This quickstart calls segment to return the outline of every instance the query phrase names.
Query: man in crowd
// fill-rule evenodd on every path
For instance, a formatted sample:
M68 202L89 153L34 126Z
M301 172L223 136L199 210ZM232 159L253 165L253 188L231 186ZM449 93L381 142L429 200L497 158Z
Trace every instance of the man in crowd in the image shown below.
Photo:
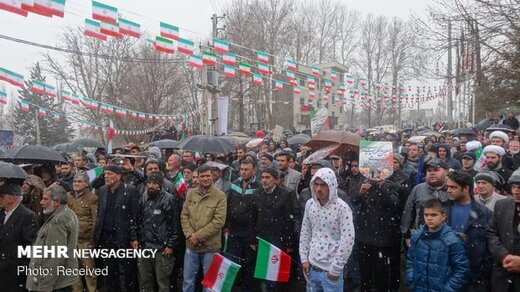
M242 144L237 147L237 159L233 161L232 165L231 166L236 170L238 170L240 167L240 162L241 160L247 152L247 147L244 145L246 144Z
M350 164L349 170L349 174L347 178L346 187L346 192L349 197L355 197L358 193L360 189L361 185L365 179L365 178L361 173L359 169L359 163L358 159L353 159Z
M156 286L158 291L165 292L170 291L170 274L172 273L174 265L174 250L179 246L179 240L180 224L174 197L163 189L164 177L160 172L152 172L147 177L146 181L147 185L146 192L142 194L137 204L135 221L132 224L131 237L132 241L131 244L133 249L153 249L157 250L154 258L138 258L138 268L141 291L153 291Z
M417 185L413 188L404 208L401 223L401 231L406 239L406 243L409 247L411 231L425 222L422 214L423 205L428 199L437 198L443 202L447 202L448 199L446 191L446 175L448 171L448 167L445 162L437 158L429 159L425 164L426 170L426 182Z
M26 273L18 273L18 266L27 266L30 260L25 257L18 257L17 250L19 247L24 248L31 245L35 240L38 229L38 225L35 217L35 213L26 207L21 203L23 198L22 193L22 187L16 183L7 181L2 179L0 183L0 223L0 253L3 257L0 261L0 283L2 290L20 292L25 291Z
M260 164L261 168L273 167L273 161L274 159L272 155L268 153L263 153L265 154L261 154L260 159Z
M194 157L193 152L189 151L184 151L182 155L182 158L181 165L184 166L191 164L194 164Z
M67 207L67 193L61 186L53 185L44 190L41 202L44 214L50 216L39 230L34 245L51 247L66 246L67 250L67 257L57 257L43 258L33 257L30 262L29 268L34 270L45 269L43 270L55 271L51 274L38 273L27 277L26 288L30 291L70 291L72 285L76 283L79 279L77 275L64 273L58 273L58 267L65 268L78 269L78 260L73 254L74 250L77 246L79 228L78 219L74 212Z
M473 195L473 179L468 173L461 170L457 170L448 173L447 186L447 190L449 201L447 211L448 217L446 222L453 230L462 236L465 240L466 251L470 262L471 276L470 282L465 286L465 291L490 291L491 259L487 244L486 233L486 228L492 216L492 212L476 201Z
M176 154L171 154L167 161L168 171L166 178L171 181L175 188L178 196L183 198L187 190L187 186L184 180L182 173L180 169L181 165L181 157Z
M107 249L126 249L131 248L130 243L130 226L134 219L134 214L138 197L137 191L135 187L122 182L123 172L120 166L116 165L107 165L104 170L105 185L99 189L99 193L98 210L94 232L93 240L91 247ZM103 268L108 267L108 277L105 278L105 285L108 291L118 291L122 290L133 291L137 290L137 280L136 263L134 259L111 258L104 258L101 263Z
M442 144L438 146L438 148L437 153L439 158L445 162L448 166L449 169L454 169L452 170L461 169L460 162L456 160L451 157L451 153L448 145L444 144Z
M59 176L58 177L60 180L72 186L73 180L74 179L73 164L74 163L71 162L67 163L61 164L61 171Z
M461 169L472 177L474 177L478 172L474 169L475 159L474 154L471 152L466 152L461 154L461 161L462 167Z
M477 195L475 196L475 200L482 205L486 207L491 211L494 211L494 207L497 201L500 200L505 199L506 197L495 192L495 188L499 183L499 177L495 172L491 171L484 171L479 172L474 179L476 183L477 187Z
M292 191L296 191L300 182L301 177L301 173L289 167L289 161L290 153L283 151L276 154L275 156L278 166L278 168L281 172L283 176L284 185Z
M230 192L231 187L231 183L229 181L225 180L223 176L224 174L224 170L218 167L213 167L212 170L213 182L216 188L220 190L226 194Z
M202 266L205 274L209 266L215 253L221 249L221 239L222 231L226 218L227 203L225 194L214 186L211 170L208 166L204 165L198 169L200 187L189 190L182 210L181 219L182 229L186 238L186 250L184 259L183 292L192 292L195 288L195 281L200 267Z
M308 278L308 288L312 291L343 291L343 270L348 260L354 244L354 229L352 212L347 204L337 196L337 182L334 172L328 168L321 168L313 177L310 184L312 199L307 201L305 208L305 213L300 234L299 251L303 272Z
M45 220L45 216L43 213L41 205L41 200L43 192L46 187L42 179L35 175L28 175L22 186L23 199L22 203L29 209L35 213L36 219L38 226L42 226Z
M514 112L509 112L508 114L508 118L503 120L503 124L506 125L510 126L513 130L517 130L520 126L520 124L517 118L516 117Z
M77 249L88 249L91 241L92 241L94 228L97 216L98 202L98 197L89 190L89 176L85 173L78 173L73 177L72 187L73 191L69 192L67 196L67 205L77 216L79 224L79 231ZM73 292L79 292L86 291L91 292L95 292L97 288L97 279L95 275L88 274L84 276L80 276L80 278L73 286ZM88 257L78 259L80 268L92 269L95 268L95 260Z
M196 169L198 167L194 164L189 164L191 165L187 165L183 170L183 176L184 180L187 185L188 189L193 187L193 173Z
M249 241L252 235L250 227L252 207L253 194L260 188L260 184L256 176L256 166L255 162L249 159L242 159L239 165L240 177L233 182L228 195L227 204L227 211L225 229L227 236L227 245L228 249L224 251L231 255L231 260L241 259L241 268L242 291L252 291L254 257L254 253L249 245Z
M490 142L491 140L491 145L493 145L501 147L505 149L506 149L507 146L509 142L509 136L505 132L499 131L493 131L489 136ZM501 156L501 162L503 167L512 171L516 170L516 168L514 168L514 162L511 156L510 156L507 152L502 155ZM505 184L506 182L507 184L507 178L506 180Z
M487 235L489 247L494 262L491 280L491 285L492 291L520 291L520 246L518 237L520 226L520 171L516 170L507 181L511 188L512 198L498 201L495 206L495 210L487 230Z
M78 155L73 158L74 163L74 170L77 172L84 170L85 170L86 166L86 165L88 162L88 160L86 156L84 155Z
M157 160L153 158L149 158L144 165L144 180L142 184L138 186L138 194L140 195L146 192L147 187L147 183L146 180L150 174L154 173L155 172L159 172L164 175L164 171L162 166L160 162ZM162 189L168 193L169 193L175 196L177 194L174 186L171 181L165 178L163 178Z
M408 164L412 166L415 170L418 170L418 168L420 157L419 146L416 144L412 144L409 146L408 153L408 161L407 159Z
M508 152L509 156L513 159L514 166L514 170L520 168L520 142L518 141L513 140L509 142Z

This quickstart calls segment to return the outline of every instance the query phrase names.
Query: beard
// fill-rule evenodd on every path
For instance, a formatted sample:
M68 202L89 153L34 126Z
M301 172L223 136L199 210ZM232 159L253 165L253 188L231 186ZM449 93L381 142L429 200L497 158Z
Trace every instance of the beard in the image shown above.
M487 164L487 168L490 168L488 169L493 170L497 168L499 164L500 163L494 163L488 162Z
M149 197L155 197L160 191L160 189L152 189L154 188L150 189L150 187L147 191Z
M52 205L48 207L44 207L42 210L43 214L49 214L53 213L56 209L55 206Z

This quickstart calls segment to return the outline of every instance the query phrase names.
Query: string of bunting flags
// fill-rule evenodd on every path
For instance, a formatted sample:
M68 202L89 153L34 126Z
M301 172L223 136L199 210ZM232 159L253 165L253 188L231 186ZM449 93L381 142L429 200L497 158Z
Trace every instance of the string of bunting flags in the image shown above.
M263 51L250 48L221 39L214 39L211 46L202 45L207 49L195 54L195 45L193 41L182 37L180 28L169 23L160 21L159 26L160 35L146 40L159 52L169 54L177 52L186 56L189 65L196 69L201 70L204 65L221 67L224 76L228 78L236 78L237 71L245 77L251 77L252 84L259 86L273 85L273 91L283 90L285 85L292 86L294 95L302 94L296 72L301 64L292 59L275 58L286 62L281 66L275 66L271 61L273 55ZM351 103L346 94L347 89L351 99L358 98L365 105L370 107L370 101L380 106L385 104L392 108L397 104L412 106L416 100L423 102L442 97L442 94L415 96L411 92L405 93L404 86L397 84L392 85L378 81L370 81L363 77L355 77L348 73L340 77L338 73L333 71L323 72L318 66L309 66L312 72L306 78L310 99L325 93L325 98L336 99L334 95L344 98L344 103ZM128 19L120 17L119 8L96 1L92 1L92 13L90 17L85 19L84 35L104 41L111 37L120 39L124 36L139 38L143 37L143 30L139 24ZM30 12L49 17L64 17L66 0L12 0L0 2L0 9L25 16ZM234 46L248 49L256 53L256 60L237 55L229 49ZM116 112L118 107L97 102L104 112L114 111L122 116L124 112L121 108ZM380 98L390 98L390 103L379 102ZM140 118L139 114L126 109L125 111ZM286 73L274 78L275 72ZM88 106L94 106L86 100ZM153 119L158 117L151 114ZM288 79L287 83L281 79Z

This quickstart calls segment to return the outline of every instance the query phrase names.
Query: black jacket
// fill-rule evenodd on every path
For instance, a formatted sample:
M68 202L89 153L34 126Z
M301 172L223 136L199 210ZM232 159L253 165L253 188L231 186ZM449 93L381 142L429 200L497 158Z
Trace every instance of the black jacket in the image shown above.
M230 232L240 231L245 231L249 230L249 226L251 219L251 210L253 194L262 187L256 176L254 176L251 181L247 184L245 188L242 188L242 178L239 178L232 182L230 190L227 197L227 210L225 228L230 228Z
M101 187L99 191L99 196L97 217L93 237L93 242L96 247L99 243L100 238L103 231L103 223L106 212L110 212L114 219L114 226L117 226L114 231L113 237L115 238L115 244L120 248L130 248L130 235L131 223L134 219L135 212L138 199L137 191L135 187L123 183L122 182L116 191L116 198L114 210L106 210L108 190L106 185Z
M250 240L251 243L256 244L256 237L259 237L282 249L294 248L295 244L293 236L294 232L294 213L293 208L294 204L292 201L290 193L287 189L276 186L272 193L267 193L262 187L253 195L252 204L250 229L252 233Z
M142 194L137 205L135 219L132 224L131 237L132 240L138 240L140 244L143 248L149 248L161 250L166 247L170 247L175 249L179 246L180 218L177 208L176 198L162 189L154 198L149 198L147 191Z
M392 246L400 243L400 221L402 212L398 192L398 185L389 181L385 181L381 186L374 183L366 195L357 195L351 198L357 214L355 216L356 220L354 221L356 236L356 241L364 244L382 247Z
M38 227L36 220L35 213L21 203L13 212L6 223L4 225L5 212L0 210L0 252L1 256L0 265L0 282L3 291L25 291L25 273L17 273L17 266L29 266L29 259L24 257L18 259L17 250L18 246L23 247L32 245L37 235Z

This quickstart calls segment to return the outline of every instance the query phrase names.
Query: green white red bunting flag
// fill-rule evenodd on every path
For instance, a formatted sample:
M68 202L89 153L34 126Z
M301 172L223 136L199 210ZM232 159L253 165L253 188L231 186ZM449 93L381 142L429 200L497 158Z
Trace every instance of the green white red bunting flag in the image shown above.
M279 80L275 80L275 90L282 90L283 88L283 82Z
M294 86L293 93L297 95L299 95L301 92L301 90L299 86Z
M286 74L287 76L290 80L295 79L295 75L294 71L288 70L287 69Z
M217 60L217 56L216 53L204 51L202 54L203 62L204 64L211 65L215 65Z
M40 81L36 80L32 80L32 84L31 91L37 94L49 96L47 97L56 97L57 92L56 91L55 87L52 86Z
M160 22L160 35L163 37L168 38L174 40L179 40L179 28L176 26L171 25L163 22Z
M107 22L111 23L116 24L118 19L118 9L115 7L104 4L96 1L92 1L92 18L103 22Z
M258 250L254 277L256 278L279 282L288 282L289 278L291 262L291 257L286 253L277 247L258 237Z
M189 59L189 64L196 69L201 70L203 66L203 63L202 56L198 55L191 55Z
M257 65L257 69L259 73L265 76L268 76L270 72L269 67L267 64L260 62L258 62Z
M140 25L134 22L121 18L119 18L119 32L122 34L130 36L137 38L140 38L141 34L140 27Z
M231 292L235 279L240 268L240 265L232 261L227 259L218 253L215 253L212 261L202 281L202 285L212 291L227 292Z
M287 70L294 71L298 70L297 69L297 65L295 61L291 60L287 60L286 64L287 66Z
M3 105L7 105L7 94L5 92L1 91L0 92L0 104Z
M115 37L120 39L121 38L123 37L119 30L119 25L118 23L102 22L101 21L100 32L103 34Z
M227 54L229 51L229 42L219 39L214 39L214 52L220 54Z
M319 77L320 75L320 71L318 67L314 66L312 66L311 69L312 75L317 76L315 77Z
M258 74L254 73L256 74L253 74L253 84L258 85L263 85L263 80L262 75Z
M85 19L85 29L84 34L88 36L92 37L105 41L107 40L107 35L101 33L101 24L98 22L89 19Z
M20 105L20 109L23 111L28 111L29 109L29 104L25 101L21 100L19 101Z
M236 71L235 67L227 65L224 65L224 76L225 76L229 78L233 78L235 77L235 73Z
M23 75L21 75L12 71L2 68L0 68L0 80L5 81L13 85L18 87L23 88L24 84L24 79Z
M193 54L194 46L194 42L186 39L180 38L179 37L178 44L178 52L181 53L188 55L192 55Z
M332 81L336 81L338 80L337 75L338 74L334 71L332 71L330 72L331 78Z
M27 10L22 9L22 1L20 0L0 0L0 10L4 10L13 13L26 17L28 14Z
M55 112L53 112L54 121L57 122L59 122L60 121L60 117L59 113Z
M22 9L26 10L26 11L41 15L48 17L56 16L60 17L64 17L65 0L22 0Z
M223 55L222 60L222 62L226 65L233 66L237 66L237 59L235 54L232 54L231 53Z
M249 76L251 73L250 65L244 62L240 61L239 64L239 71L242 75L247 76Z
M267 63L265 64L269 63L269 57L267 53L266 52L258 51L257 52L257 58L258 62Z
M45 117L47 113L45 109L41 107L39 107L38 110L38 116L41 117Z
M163 37L157 36L156 37L156 41L155 39L154 45L157 51L170 54L173 54L175 51L174 45L172 40Z

